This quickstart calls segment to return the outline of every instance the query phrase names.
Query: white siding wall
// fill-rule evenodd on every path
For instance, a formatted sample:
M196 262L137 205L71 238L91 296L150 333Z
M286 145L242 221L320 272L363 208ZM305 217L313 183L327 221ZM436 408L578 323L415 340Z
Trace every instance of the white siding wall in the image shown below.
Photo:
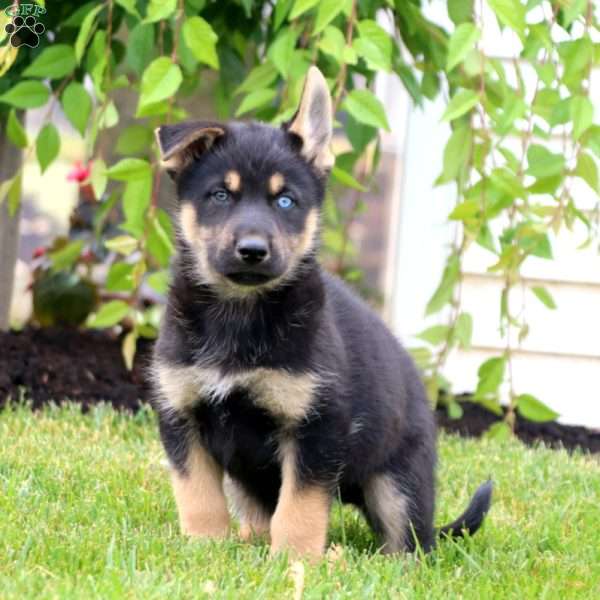
M511 305L523 308L531 333L520 345L514 340L514 380L517 393L532 393L560 412L562 421L600 428L600 257L597 246L584 250L577 250L586 237L583 228L564 232L551 239L555 261L529 258L523 269L524 284L512 292ZM412 336L436 321L424 319L424 308L439 280L454 230L445 220L454 203L454 192L451 186L433 188L433 182L441 170L443 148L449 134L448 126L439 122L444 104L437 102L427 106L425 110L411 109L403 137L404 145L397 191L398 202L388 263L387 318L405 343L416 344ZM484 359L503 353L505 342L498 332L500 280L486 270L494 262L494 256L474 244L466 253L463 295L464 309L472 314L474 321L473 348L469 351L454 351L449 358L445 372L457 392L474 390L477 380L477 368ZM490 15L486 15L484 43L488 52L508 56L518 51L518 46L510 32L501 35ZM529 291L533 285L545 285L552 294L558 306L554 311L548 309ZM574 190L578 203L591 208L598 198L583 184ZM388 107L404 103L406 98L396 91L392 100L386 93L380 93ZM431 8L444 23L444 9L434 2ZM598 90L600 82L597 73L592 90ZM600 99L600 94L592 92L592 98ZM600 101L596 108L596 118L600 113Z

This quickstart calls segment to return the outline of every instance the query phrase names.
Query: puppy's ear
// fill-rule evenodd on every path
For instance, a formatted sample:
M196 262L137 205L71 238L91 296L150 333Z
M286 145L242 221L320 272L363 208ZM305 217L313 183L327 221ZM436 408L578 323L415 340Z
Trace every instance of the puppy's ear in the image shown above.
M332 168L335 159L330 149L332 134L332 101L325 79L318 67L312 66L308 70L299 107L295 115L289 123L284 126L287 131L298 136L302 142L300 153L306 160L310 162L322 173L326 173Z
M225 134L224 126L216 123L202 122L197 121L162 126L154 130L161 156L162 164L169 174L174 178L188 165L211 147L215 140Z

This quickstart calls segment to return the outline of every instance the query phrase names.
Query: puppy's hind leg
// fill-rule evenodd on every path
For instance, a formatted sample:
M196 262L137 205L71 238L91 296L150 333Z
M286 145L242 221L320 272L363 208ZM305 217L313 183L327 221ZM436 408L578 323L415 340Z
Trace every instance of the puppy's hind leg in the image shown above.
M230 477L225 476L225 488L226 494L232 504L235 515L239 518L240 524L240 537L246 541L256 536L261 537L268 537L270 522L270 516L264 508L250 495L246 491L240 483Z
M410 534L409 515L409 499L401 490L391 473L382 472L372 476L364 487L365 512L368 520L375 532L381 537L383 544L382 550L385 554L408 550L407 539Z

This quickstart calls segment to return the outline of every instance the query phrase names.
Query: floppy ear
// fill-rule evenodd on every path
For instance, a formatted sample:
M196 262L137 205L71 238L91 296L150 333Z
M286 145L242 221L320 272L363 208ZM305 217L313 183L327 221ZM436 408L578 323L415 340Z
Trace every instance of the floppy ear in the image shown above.
M176 176L191 162L209 149L217 138L225 134L225 129L221 124L197 121L162 126L155 129L155 134L161 155L162 164L172 177Z
M296 135L302 139L301 155L323 173L327 173L333 165L335 159L329 147L332 136L332 105L331 98L327 84L320 70L316 66L311 66L308 71L303 90L299 107L295 115L286 127L287 131Z

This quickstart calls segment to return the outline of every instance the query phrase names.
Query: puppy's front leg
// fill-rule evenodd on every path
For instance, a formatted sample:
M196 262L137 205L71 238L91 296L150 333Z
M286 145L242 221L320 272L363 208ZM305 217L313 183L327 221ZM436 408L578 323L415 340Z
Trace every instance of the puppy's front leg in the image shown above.
M229 531L230 518L223 489L223 470L203 447L197 442L193 442L188 451L188 457L184 469L174 468L172 472L172 483L179 514L182 532L189 535L201 537L220 538L225 537Z
M286 549L293 553L312 558L317 558L323 554L326 541L332 495L326 487L320 484L304 482L298 477L297 456L294 445L290 443L282 448L282 483L276 509L272 517L270 529L271 535L271 554Z
M183 412L159 411L159 427L162 441L171 465L171 476L182 532L193 536L219 538L226 536L229 530L230 519L223 487L223 470L204 447L198 438L196 429L187 416Z

